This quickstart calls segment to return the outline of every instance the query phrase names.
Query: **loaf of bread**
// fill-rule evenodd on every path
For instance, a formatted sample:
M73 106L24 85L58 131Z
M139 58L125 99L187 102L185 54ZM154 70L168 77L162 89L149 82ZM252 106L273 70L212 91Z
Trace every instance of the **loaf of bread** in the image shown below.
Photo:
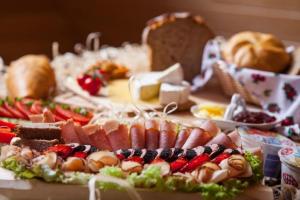
M147 26L144 30L142 39L144 44L146 44L149 48L149 56L151 68L154 71L161 71L176 63L180 63L183 67L185 80L191 81L194 77L200 73L203 50L205 45L208 40L213 38L215 36L207 26L204 21L200 16L194 15L187 13L173 13L171 14L165 14L157 17L149 21Z
M40 55L26 55L11 63L8 69L6 79L6 83L7 89L9 96L13 98L18 97L27 97L39 99L40 98L45 98L49 96L55 89L56 82L55 81L55 75L53 70L50 65L49 60L46 56Z
M241 32L234 35L222 46L222 55L225 60L229 63L234 64L238 67L244 67L256 69L266 71L274 72L278 73L283 71L290 65L291 59L290 55L287 53L284 45L279 39L272 35L263 33L246 31L247 32Z

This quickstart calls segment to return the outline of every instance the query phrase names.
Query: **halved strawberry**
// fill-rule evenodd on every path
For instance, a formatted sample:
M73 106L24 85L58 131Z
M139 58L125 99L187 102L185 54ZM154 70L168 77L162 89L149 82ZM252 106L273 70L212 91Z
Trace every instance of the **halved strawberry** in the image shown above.
M30 108L30 112L34 114L41 114L43 111L43 107L41 102L39 101L34 101Z
M203 154L198 156L197 156L190 161L183 167L179 170L179 171L183 173L188 172L190 172L194 170L198 167L199 167L205 163L206 162L210 160L209 155L207 154Z
M5 109L4 104L4 100L0 99L0 116L2 117L13 118L14 116L9 111Z
M5 101L4 104L4 108L12 114L13 116L14 117L18 119L28 119L28 117L20 112L13 104L12 102Z
M58 154L58 155L64 159L65 159L69 156L70 156L73 150L72 147L66 145L60 144L53 146L48 148L47 151L48 152L54 152Z
M56 113L60 116L66 120L71 118L75 121L79 122L82 126L83 125L87 124L90 120L92 116L92 114L91 113L87 113L86 116L78 113L76 113L70 109L65 109L60 105L56 105L55 108Z

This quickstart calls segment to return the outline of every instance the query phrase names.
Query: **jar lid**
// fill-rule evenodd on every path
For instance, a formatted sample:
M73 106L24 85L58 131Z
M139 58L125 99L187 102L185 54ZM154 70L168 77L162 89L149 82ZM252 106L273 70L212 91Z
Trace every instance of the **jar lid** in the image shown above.
M285 162L295 167L300 168L300 147L298 146L294 147L285 147L279 150L278 154L280 158L281 162Z

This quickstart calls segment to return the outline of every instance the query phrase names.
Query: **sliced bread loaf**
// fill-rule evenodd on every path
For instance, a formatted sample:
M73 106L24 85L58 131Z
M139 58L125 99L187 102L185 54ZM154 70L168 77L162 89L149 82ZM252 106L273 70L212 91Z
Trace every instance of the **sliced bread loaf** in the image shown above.
M214 37L212 31L208 28L203 19L199 16L188 13L173 13L169 14L165 14L157 17L149 21L147 27L144 29L142 39L144 44L146 44L149 48L149 56L151 68L154 71L161 71L178 62L183 66L185 80L191 81L201 70L201 65L203 50L206 42Z

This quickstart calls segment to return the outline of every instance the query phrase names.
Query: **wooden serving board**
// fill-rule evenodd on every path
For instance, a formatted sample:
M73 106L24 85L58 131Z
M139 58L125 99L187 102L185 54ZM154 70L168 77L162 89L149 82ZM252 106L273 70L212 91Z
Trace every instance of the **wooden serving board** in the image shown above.
M63 200L65 199L80 200L89 199L89 192L88 187L84 186L76 185L69 185L61 184L47 183L37 180L25 181L27 180L0 180L0 199L3 200L9 199L10 200L39 200L43 199L52 200ZM162 192L146 189L137 189L138 193L142 196L142 200L165 199L180 200L184 199L195 200L201 200L200 194L196 193L166 192ZM273 196L272 189L268 187L258 185L250 188L236 198L236 200L272 200ZM101 191L101 200L114 200L119 199L126 200L130 200L130 198L125 191L111 190Z

